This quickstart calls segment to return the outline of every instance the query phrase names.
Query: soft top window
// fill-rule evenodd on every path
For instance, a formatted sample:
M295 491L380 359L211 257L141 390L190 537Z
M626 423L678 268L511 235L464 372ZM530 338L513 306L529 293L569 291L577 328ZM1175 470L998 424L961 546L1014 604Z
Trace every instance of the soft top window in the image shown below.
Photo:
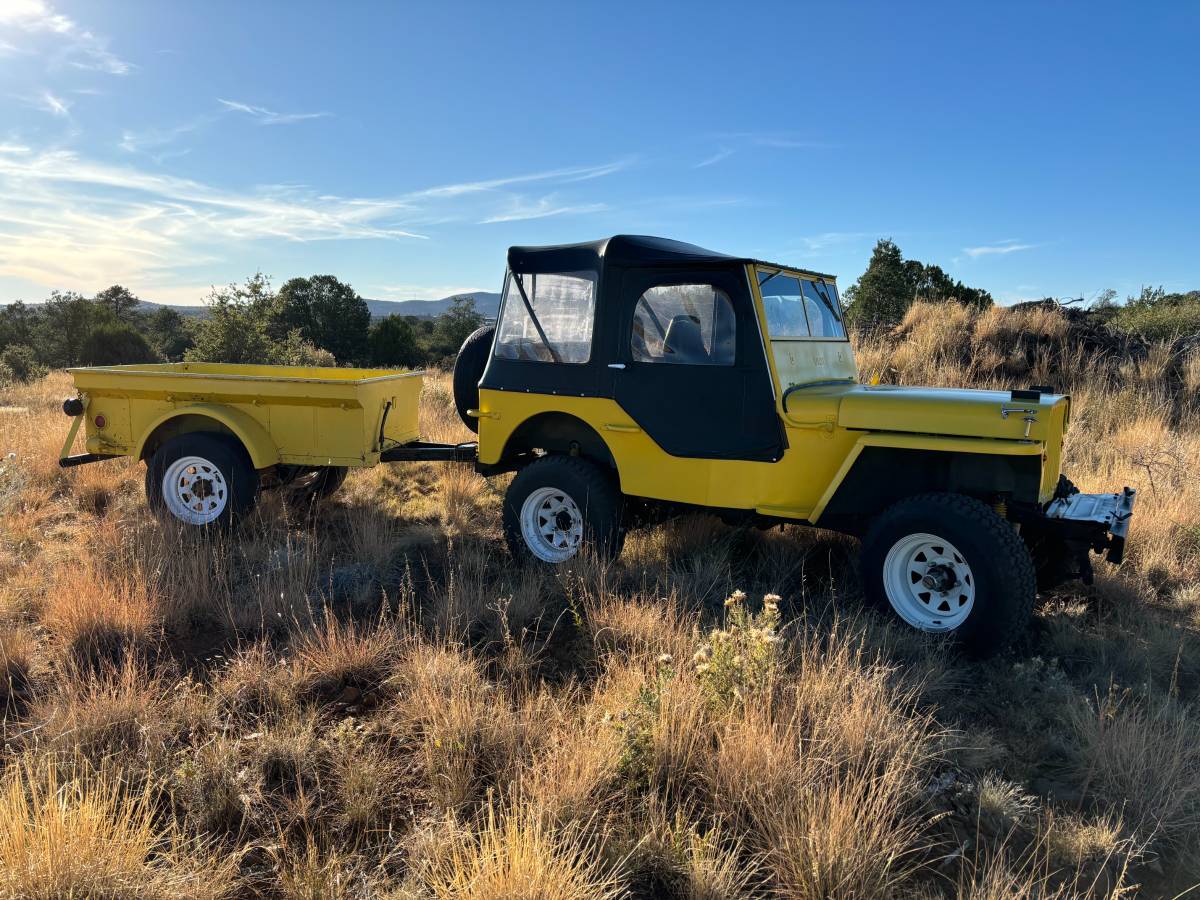
M595 301L596 275L591 272L520 274L511 272L507 278L495 348L496 358L575 364L587 363L590 358Z
M735 315L730 299L724 291L710 284L678 284L652 287L641 296L635 309L631 337L631 355L635 362L717 366L732 366L735 362Z

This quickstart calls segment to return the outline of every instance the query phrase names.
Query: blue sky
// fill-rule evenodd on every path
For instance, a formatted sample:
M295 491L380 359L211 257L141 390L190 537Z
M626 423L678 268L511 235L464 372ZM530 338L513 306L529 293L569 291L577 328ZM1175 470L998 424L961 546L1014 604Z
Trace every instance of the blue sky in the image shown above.
M90 293L118 281L150 300L195 304L210 288L261 270L279 281L295 275L333 272L370 298L436 298L463 289L498 290L507 245L585 240L619 232L650 233L837 273L846 286L862 272L875 239L891 235L909 256L935 263L1006 302L1033 297L1136 291L1142 283L1200 289L1200 62L1200 4L632 3L191 3L0 0L0 301L43 299L52 288Z

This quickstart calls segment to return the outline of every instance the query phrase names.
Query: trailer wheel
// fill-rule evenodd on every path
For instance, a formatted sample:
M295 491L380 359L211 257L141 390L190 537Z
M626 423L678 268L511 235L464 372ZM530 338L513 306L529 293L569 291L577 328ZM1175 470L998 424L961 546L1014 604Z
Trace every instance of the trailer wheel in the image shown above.
M145 486L149 506L159 516L172 518L186 525L228 527L253 507L258 491L258 477L245 450L233 437L205 432L192 432L176 436L162 444L148 461Z
M478 433L478 420L466 414L469 409L478 408L479 400L479 382L483 375L491 348L496 327L490 325L479 328L467 337L460 348L454 364L452 384L453 396L458 414L468 429Z
M952 634L967 652L985 657L1008 647L1028 625L1037 593L1034 565L1026 546L1011 524L982 502L964 495L936 493L906 498L883 512L873 523L864 538L861 557L864 589L868 601L881 608L891 608L903 621L922 632Z
M536 460L520 471L510 485L505 497L503 516L505 538L514 559L555 565L571 560L586 544L608 559L618 555L623 544L622 497L612 477L590 462L576 457L553 455Z

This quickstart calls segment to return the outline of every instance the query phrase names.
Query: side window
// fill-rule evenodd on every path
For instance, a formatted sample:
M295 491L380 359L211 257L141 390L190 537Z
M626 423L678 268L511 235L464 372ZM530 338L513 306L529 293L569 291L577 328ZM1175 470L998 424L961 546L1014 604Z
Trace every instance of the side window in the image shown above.
M713 285L701 284L654 286L642 295L635 308L632 327L631 348L633 361L639 362L698 365L734 366L736 353L736 327L733 306L727 294Z
M763 301L768 334L771 339L806 338L810 336L809 324L805 309L805 297L798 278L778 272L759 270L758 276L760 291Z
M506 285L502 310L497 329L495 356L499 358L551 362L556 358L563 363L580 364L588 362L590 358L594 315L596 276L589 272L510 275ZM525 303L526 297L535 316L531 318ZM523 285L525 294L524 299L520 289Z
M816 282L805 279L802 283L808 319L813 337L835 338L844 339L846 335L835 285L825 281Z

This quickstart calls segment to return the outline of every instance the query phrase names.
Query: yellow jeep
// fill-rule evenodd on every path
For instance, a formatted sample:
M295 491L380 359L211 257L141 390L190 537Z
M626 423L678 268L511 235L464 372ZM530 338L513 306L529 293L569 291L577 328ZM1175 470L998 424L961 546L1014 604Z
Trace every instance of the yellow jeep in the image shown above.
M498 324L467 339L456 372L456 401L479 430L478 468L485 473L517 469L504 503L504 531L513 554L555 565L568 560L589 540L607 553L619 552L628 522L698 508L731 520L758 524L803 523L861 537L863 580L867 597L924 632L953 632L973 650L993 650L1008 644L1028 622L1037 588L1074 575L1091 580L1090 551L1107 551L1109 561L1120 563L1135 492L1081 496L1059 471L1070 400L1046 387L1004 392L860 384L834 277L654 237L618 236L589 244L511 248Z
M561 565L587 546L615 556L630 525L690 510L710 510L728 521L767 526L791 521L860 536L865 596L922 631L950 633L975 652L991 652L1012 642L1029 620L1037 589L1073 576L1091 579L1091 551L1120 563L1135 492L1082 496L1059 471L1070 400L1046 387L989 392L860 384L834 277L658 238L622 235L591 243L510 249L498 322L471 335L460 350L454 373L454 401L479 443L440 446L419 440L416 412L420 375L371 370L182 364L73 370L80 394L63 405L76 419L61 464L75 465L126 454L147 460L147 496L155 509L190 525L223 524L249 509L260 488L301 481L317 496L336 489L347 468L401 460L471 461L484 476L516 471L502 509L504 531L513 556L538 564ZM79 422L86 422L87 454L67 456Z

